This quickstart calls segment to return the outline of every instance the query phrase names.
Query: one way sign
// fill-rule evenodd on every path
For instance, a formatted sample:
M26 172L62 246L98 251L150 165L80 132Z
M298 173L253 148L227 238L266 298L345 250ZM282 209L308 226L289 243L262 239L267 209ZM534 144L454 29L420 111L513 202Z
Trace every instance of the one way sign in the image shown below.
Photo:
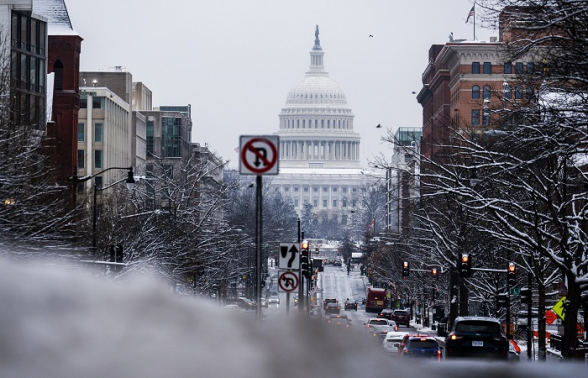
M279 268L282 269L299 270L299 246L295 243L280 243L279 260Z

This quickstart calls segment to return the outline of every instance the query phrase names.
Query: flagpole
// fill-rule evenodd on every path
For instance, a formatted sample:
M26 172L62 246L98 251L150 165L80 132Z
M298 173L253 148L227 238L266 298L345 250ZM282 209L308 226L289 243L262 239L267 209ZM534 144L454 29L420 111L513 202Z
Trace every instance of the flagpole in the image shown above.
M476 21L475 23L476 18L476 14L475 9L476 3L474 0L474 7L473 24L473 40L476 41Z

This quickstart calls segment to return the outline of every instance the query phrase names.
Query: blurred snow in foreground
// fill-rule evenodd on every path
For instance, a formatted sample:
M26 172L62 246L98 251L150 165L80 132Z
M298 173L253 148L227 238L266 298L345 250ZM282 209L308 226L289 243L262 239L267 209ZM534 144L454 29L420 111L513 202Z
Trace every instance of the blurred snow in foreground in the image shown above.
M179 298L171 295L162 283L151 277L122 285L98 281L82 271L37 264L33 266L0 260L0 376L5 377L85 378L100 377L254 377L258 378L273 377L425 377L515 377L552 378L556 367L558 377L588 377L587 365L561 364L546 369L542 364L517 363L445 362L396 360L383 354L368 338L360 337L360 325L355 332L335 332L321 322L298 317L294 314L259 323L234 310L222 308L205 300Z

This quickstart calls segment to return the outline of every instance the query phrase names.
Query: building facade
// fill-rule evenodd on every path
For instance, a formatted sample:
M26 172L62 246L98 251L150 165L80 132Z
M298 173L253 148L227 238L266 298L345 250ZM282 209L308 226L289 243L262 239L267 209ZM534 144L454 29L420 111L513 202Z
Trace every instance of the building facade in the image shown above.
M338 83L329 77L324 65L324 52L320 44L318 27L317 25L314 44L310 52L310 67L306 74L289 93L285 105L279 114L279 130L276 134L280 139L280 160L279 175L272 178L272 185L285 196L291 198L298 213L301 214L305 204L311 205L314 213L321 211L328 211L337 215L343 224L348 223L354 211L356 198L362 185L373 181L373 172L362 169L360 161L360 135L354 131L354 116L347 102L346 95Z

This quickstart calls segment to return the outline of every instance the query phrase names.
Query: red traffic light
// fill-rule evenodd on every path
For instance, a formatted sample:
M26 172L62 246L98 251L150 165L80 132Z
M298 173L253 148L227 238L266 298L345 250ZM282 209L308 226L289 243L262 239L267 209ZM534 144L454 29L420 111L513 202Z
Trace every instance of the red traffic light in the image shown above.
M301 249L308 249L309 247L309 242L305 240L301 243Z
M516 271L516 267L514 263L510 262L512 263L509 263L508 270L510 272L514 272Z
M461 262L463 263L467 263L469 260L469 255L465 254L464 253L461 257Z
M409 266L409 263L406 261L403 262L403 267L406 268L410 267Z
M437 276L438 272L437 268L432 268L431 272L433 276Z

